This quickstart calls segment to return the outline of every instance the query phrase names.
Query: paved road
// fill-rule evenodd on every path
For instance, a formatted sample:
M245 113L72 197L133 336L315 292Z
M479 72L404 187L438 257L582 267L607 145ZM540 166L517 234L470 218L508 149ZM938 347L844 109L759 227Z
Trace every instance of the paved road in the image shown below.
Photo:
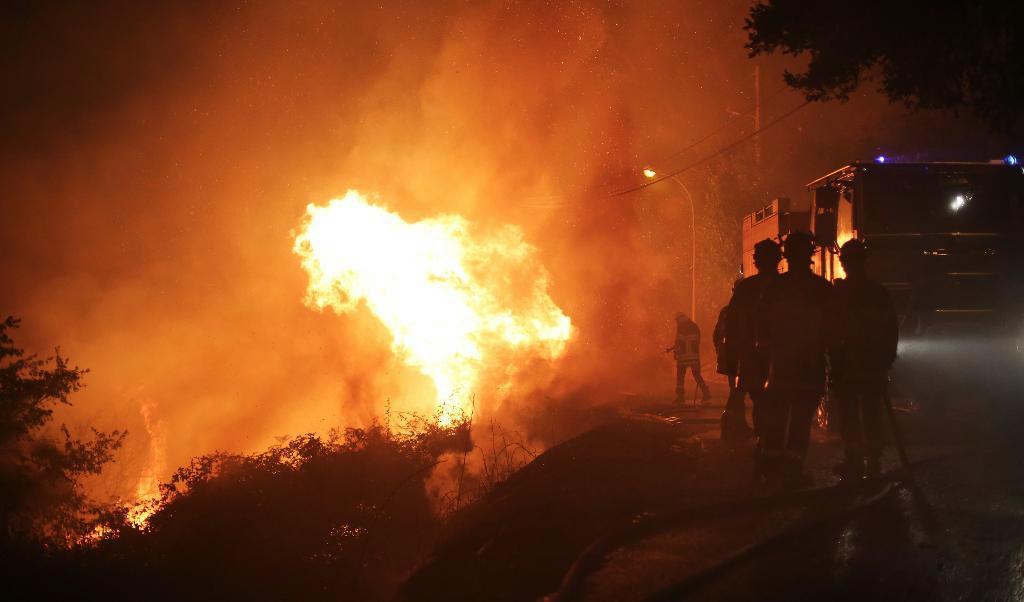
M917 411L899 415L915 465L913 487L901 486L864 511L822 523L796 537L784 538L701 582L672 590L691 576L712 568L738 550L834 513L837 506L855 506L872 493L850 494L849 499L800 504L732 516L665 531L610 553L604 566L588 579L583 598L596 600L665 599L710 600L736 599L837 600L1018 600L1024 598L1024 453L1024 410L1011 402L1000 405L965 399L952 405L945 416L935 417ZM829 467L839 459L840 447L819 430L808 462L819 486L830 484ZM675 411L668 405L647 408L648 412L708 418L721 409ZM895 453L887 453L887 467L896 465Z

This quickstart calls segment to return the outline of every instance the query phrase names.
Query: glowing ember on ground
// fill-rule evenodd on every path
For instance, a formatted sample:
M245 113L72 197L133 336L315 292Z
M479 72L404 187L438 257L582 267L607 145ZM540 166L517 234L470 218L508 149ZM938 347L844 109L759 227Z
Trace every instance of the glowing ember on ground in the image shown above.
M515 362L539 357L552 360L562 354L572 331L570 320L548 296L548 275L536 261L534 248L524 241L520 229L510 226L485 235L472 233L470 224L458 215L443 215L413 223L406 222L397 214L372 203L353 190L323 206L309 205L301 232L296 236L293 251L300 256L310 279L305 303L320 310L329 307L340 313L351 312L361 301L389 330L393 338L392 350L409 365L417 368L433 381L441 422L449 423L465 411L484 370L500 367L508 374L516 370Z

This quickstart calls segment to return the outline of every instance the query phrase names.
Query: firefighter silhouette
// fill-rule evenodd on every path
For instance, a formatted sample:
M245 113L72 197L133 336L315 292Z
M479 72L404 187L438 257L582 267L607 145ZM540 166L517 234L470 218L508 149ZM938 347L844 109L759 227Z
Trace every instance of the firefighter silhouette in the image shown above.
M844 444L845 459L835 470L843 479L877 478L880 474L880 456L882 451L884 399L889 370L895 360L898 338L898 321L892 301L885 287L868 277L865 269L867 250L862 241L850 240L840 248L840 261L847 277L835 282L835 322L837 326L836 340L830 352L830 380L837 403L840 430Z
M676 315L676 331L675 344L671 347L667 348L665 352L673 352L676 363L676 401L682 404L685 400L685 377L688 369L702 393L702 401L707 401L711 399L710 391L701 374L700 361L700 328L684 313L679 311Z
M746 436L746 426L743 399L748 393L751 399L754 436L760 437L765 391L768 373L768 360L766 349L758 346L756 334L759 315L766 291L779 276L778 267L781 260L780 248L776 242L766 239L754 245L754 263L758 273L743 279L734 286L733 294L725 310L725 319L720 338L716 334L716 344L721 341L719 356L719 372L728 375L730 386L730 397L722 417L722 438L737 438Z
M811 271L811 261L815 246L811 234L795 231L787 236L783 250L788 266L787 272L777 277L766 290L759 318L758 345L766 349L769 365L761 439L762 457L758 475L770 484L779 484L787 488L799 487L804 481L803 466L810 439L810 429L819 401L825 390L826 353L830 337L828 312L832 303L833 288L827 281Z
M728 336L728 324L730 308L730 304L726 304L720 311L713 334L713 338L717 359L717 372L727 377L729 392L725 409L721 417L720 426L722 440L743 440L748 438L754 433L746 422L744 400L746 393L738 387L738 372L739 362L736 351ZM735 282L732 291L733 297L742 279Z
M746 394L737 387L738 360L733 350L728 344L727 330L728 318L730 306L726 304L720 311L713 333L713 343L715 348L717 360L717 372L726 376L729 390L726 406L720 421L721 435L721 440L742 440L750 437L752 433L750 427L746 424L744 400ZM736 281L731 292L735 295L736 287L740 281Z

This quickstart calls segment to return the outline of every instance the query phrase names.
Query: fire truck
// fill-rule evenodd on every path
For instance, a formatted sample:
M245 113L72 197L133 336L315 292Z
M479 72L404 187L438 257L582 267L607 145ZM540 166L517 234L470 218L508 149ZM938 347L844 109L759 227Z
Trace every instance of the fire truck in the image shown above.
M892 373L895 392L925 408L941 410L952 397L1012 399L1024 392L1024 243L1024 171L1014 157L983 163L951 162L890 162L881 157L876 160L850 163L807 184L811 199L808 217L789 211L786 203L778 201L761 210L761 220L757 222L758 211L746 217L744 228L744 263L757 240L779 237L794 229L810 229L818 245L813 270L830 281L844 277L837 253L841 244L855 237L865 241L869 249L868 273L888 289L900 318L899 356ZM766 210L778 214L778 219L765 219Z

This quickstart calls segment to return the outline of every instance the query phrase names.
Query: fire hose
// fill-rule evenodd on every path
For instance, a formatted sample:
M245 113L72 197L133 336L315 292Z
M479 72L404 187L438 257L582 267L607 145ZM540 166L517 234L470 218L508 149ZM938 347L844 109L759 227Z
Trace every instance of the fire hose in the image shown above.
M690 575L663 589L649 598L650 600L661 601L675 600L715 578L740 562L788 539L811 531L827 524L849 518L864 511L887 497L896 490L894 479L885 482L880 490L869 497L849 507L839 509L816 519L805 521L790 529L782 531L766 538L743 547L706 570Z
M693 521L724 517L748 511L771 509L797 502L809 502L844 497L851 493L864 492L863 489L845 484L839 484L767 496L761 496L728 503L688 507L665 515L652 516L632 523L595 541L576 558L564 576L557 590L544 599L551 602L563 602L578 599L584 580L602 566L605 555L629 544ZM837 510L743 547L712 567L686 577L654 595L652 599L675 599L726 571L737 563L788 539L832 522L850 518L872 507L895 491L897 483L909 482L909 462L898 472L891 471L874 483L879 489L870 491L870 496L852 505ZM963 454L951 453L931 457L915 462L916 466Z

